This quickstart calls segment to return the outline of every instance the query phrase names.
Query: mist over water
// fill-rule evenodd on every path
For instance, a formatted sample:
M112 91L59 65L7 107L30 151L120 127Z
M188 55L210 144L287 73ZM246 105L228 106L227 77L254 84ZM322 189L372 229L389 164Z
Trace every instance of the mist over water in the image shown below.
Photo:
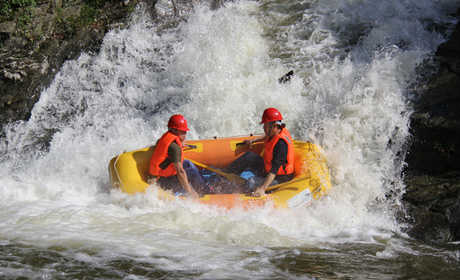
M209 271L199 276L206 279L231 277L236 271L248 278L269 278L279 272L272 260L302 253L296 248L311 248L334 251L337 244L362 243L379 247L373 257L382 258L395 257L410 250L404 240L393 239L402 232L395 215L404 186L401 180L403 146L408 136L408 121L411 111L407 101L407 87L417 79L416 66L432 55L448 33L436 33L436 25L448 26L454 22L449 16L460 4L456 1L329 1L228 1L221 9L210 9L210 2L181 7L179 16L173 16L169 1L157 1L157 20L152 20L141 5L135 10L129 28L111 31L106 36L99 54L82 54L80 58L64 65L49 88L44 90L28 121L9 125L0 152L0 239L42 247L64 247L64 254L83 262L103 263L118 258L132 259L166 271ZM185 115L191 128L188 139L193 139L262 133L259 123L262 110L272 106L280 110L289 129L296 139L312 141L321 146L329 164L333 185L330 195L308 208L289 210L257 209L246 212L238 210L228 212L186 201L168 202L157 200L153 189L144 194L129 195L110 189L107 170L108 161L119 153L153 144L165 131L168 118L176 112ZM277 79L292 68L297 75L287 84L279 84ZM274 248L288 248L289 253ZM13 270L10 275L20 275Z

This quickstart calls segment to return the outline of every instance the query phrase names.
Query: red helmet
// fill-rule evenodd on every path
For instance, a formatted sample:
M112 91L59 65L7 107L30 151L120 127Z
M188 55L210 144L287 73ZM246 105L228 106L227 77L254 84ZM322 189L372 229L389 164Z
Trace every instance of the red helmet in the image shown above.
M261 124L268 122L280 121L283 119L281 113L275 108L268 108L264 110L262 118Z
M168 122L168 128L172 128L183 131L187 131L189 130L186 119L182 115L178 114L171 116Z

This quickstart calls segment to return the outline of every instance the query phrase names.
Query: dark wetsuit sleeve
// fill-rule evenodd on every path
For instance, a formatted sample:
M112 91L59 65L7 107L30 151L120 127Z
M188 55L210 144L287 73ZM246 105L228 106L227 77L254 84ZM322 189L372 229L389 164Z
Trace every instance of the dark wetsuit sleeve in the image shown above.
M177 143L173 142L172 142L168 148L168 157L160 164L160 168L162 169L166 169L169 165L170 164L176 162L180 162L181 160L181 151L180 147Z
M168 148L168 156L171 160L171 162L180 162L181 160L181 151L180 147L177 143L173 142L172 142Z
M273 150L273 155L272 164L271 168L270 173L277 174L280 167L283 168L282 165L285 165L287 162L287 158L288 148L287 144L284 139L280 139L275 146Z

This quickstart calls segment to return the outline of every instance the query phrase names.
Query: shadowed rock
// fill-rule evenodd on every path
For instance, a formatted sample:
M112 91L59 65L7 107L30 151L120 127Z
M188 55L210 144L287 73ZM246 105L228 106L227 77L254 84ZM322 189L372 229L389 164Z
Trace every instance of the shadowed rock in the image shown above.
M408 165L405 178L407 187L403 199L411 225L409 234L418 239L431 242L460 241L460 101L460 25L457 25L449 40L440 46L436 54L436 59L440 66L438 71L428 81L420 97L414 104L415 111L411 117L411 131L412 135L411 144L406 159Z

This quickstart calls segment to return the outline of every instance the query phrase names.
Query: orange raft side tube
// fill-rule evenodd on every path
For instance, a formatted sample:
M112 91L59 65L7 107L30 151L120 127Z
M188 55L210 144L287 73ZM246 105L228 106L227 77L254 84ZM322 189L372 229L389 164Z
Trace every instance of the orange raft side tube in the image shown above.
M295 158L295 179L282 184L271 186L267 189L267 195L260 197L255 197L243 194L207 194L201 197L199 203L213 205L229 209L238 207L246 209L270 204L278 208L292 208L308 204L313 200L316 200L328 193L331 186L330 177L325 158L321 154L319 147L312 143L294 140ZM148 167L154 146L123 153L111 159L109 166L110 181L113 186L131 194L145 191L150 186L147 182ZM186 141L185 145L190 145L185 150L184 157L215 168L224 168L236 159L241 153L237 155L235 151L240 148L237 144L247 139L255 139L254 135L244 137L234 137ZM159 198L168 200L177 199L170 192L157 188ZM252 152L260 153L263 149L263 143L256 143L251 148Z

